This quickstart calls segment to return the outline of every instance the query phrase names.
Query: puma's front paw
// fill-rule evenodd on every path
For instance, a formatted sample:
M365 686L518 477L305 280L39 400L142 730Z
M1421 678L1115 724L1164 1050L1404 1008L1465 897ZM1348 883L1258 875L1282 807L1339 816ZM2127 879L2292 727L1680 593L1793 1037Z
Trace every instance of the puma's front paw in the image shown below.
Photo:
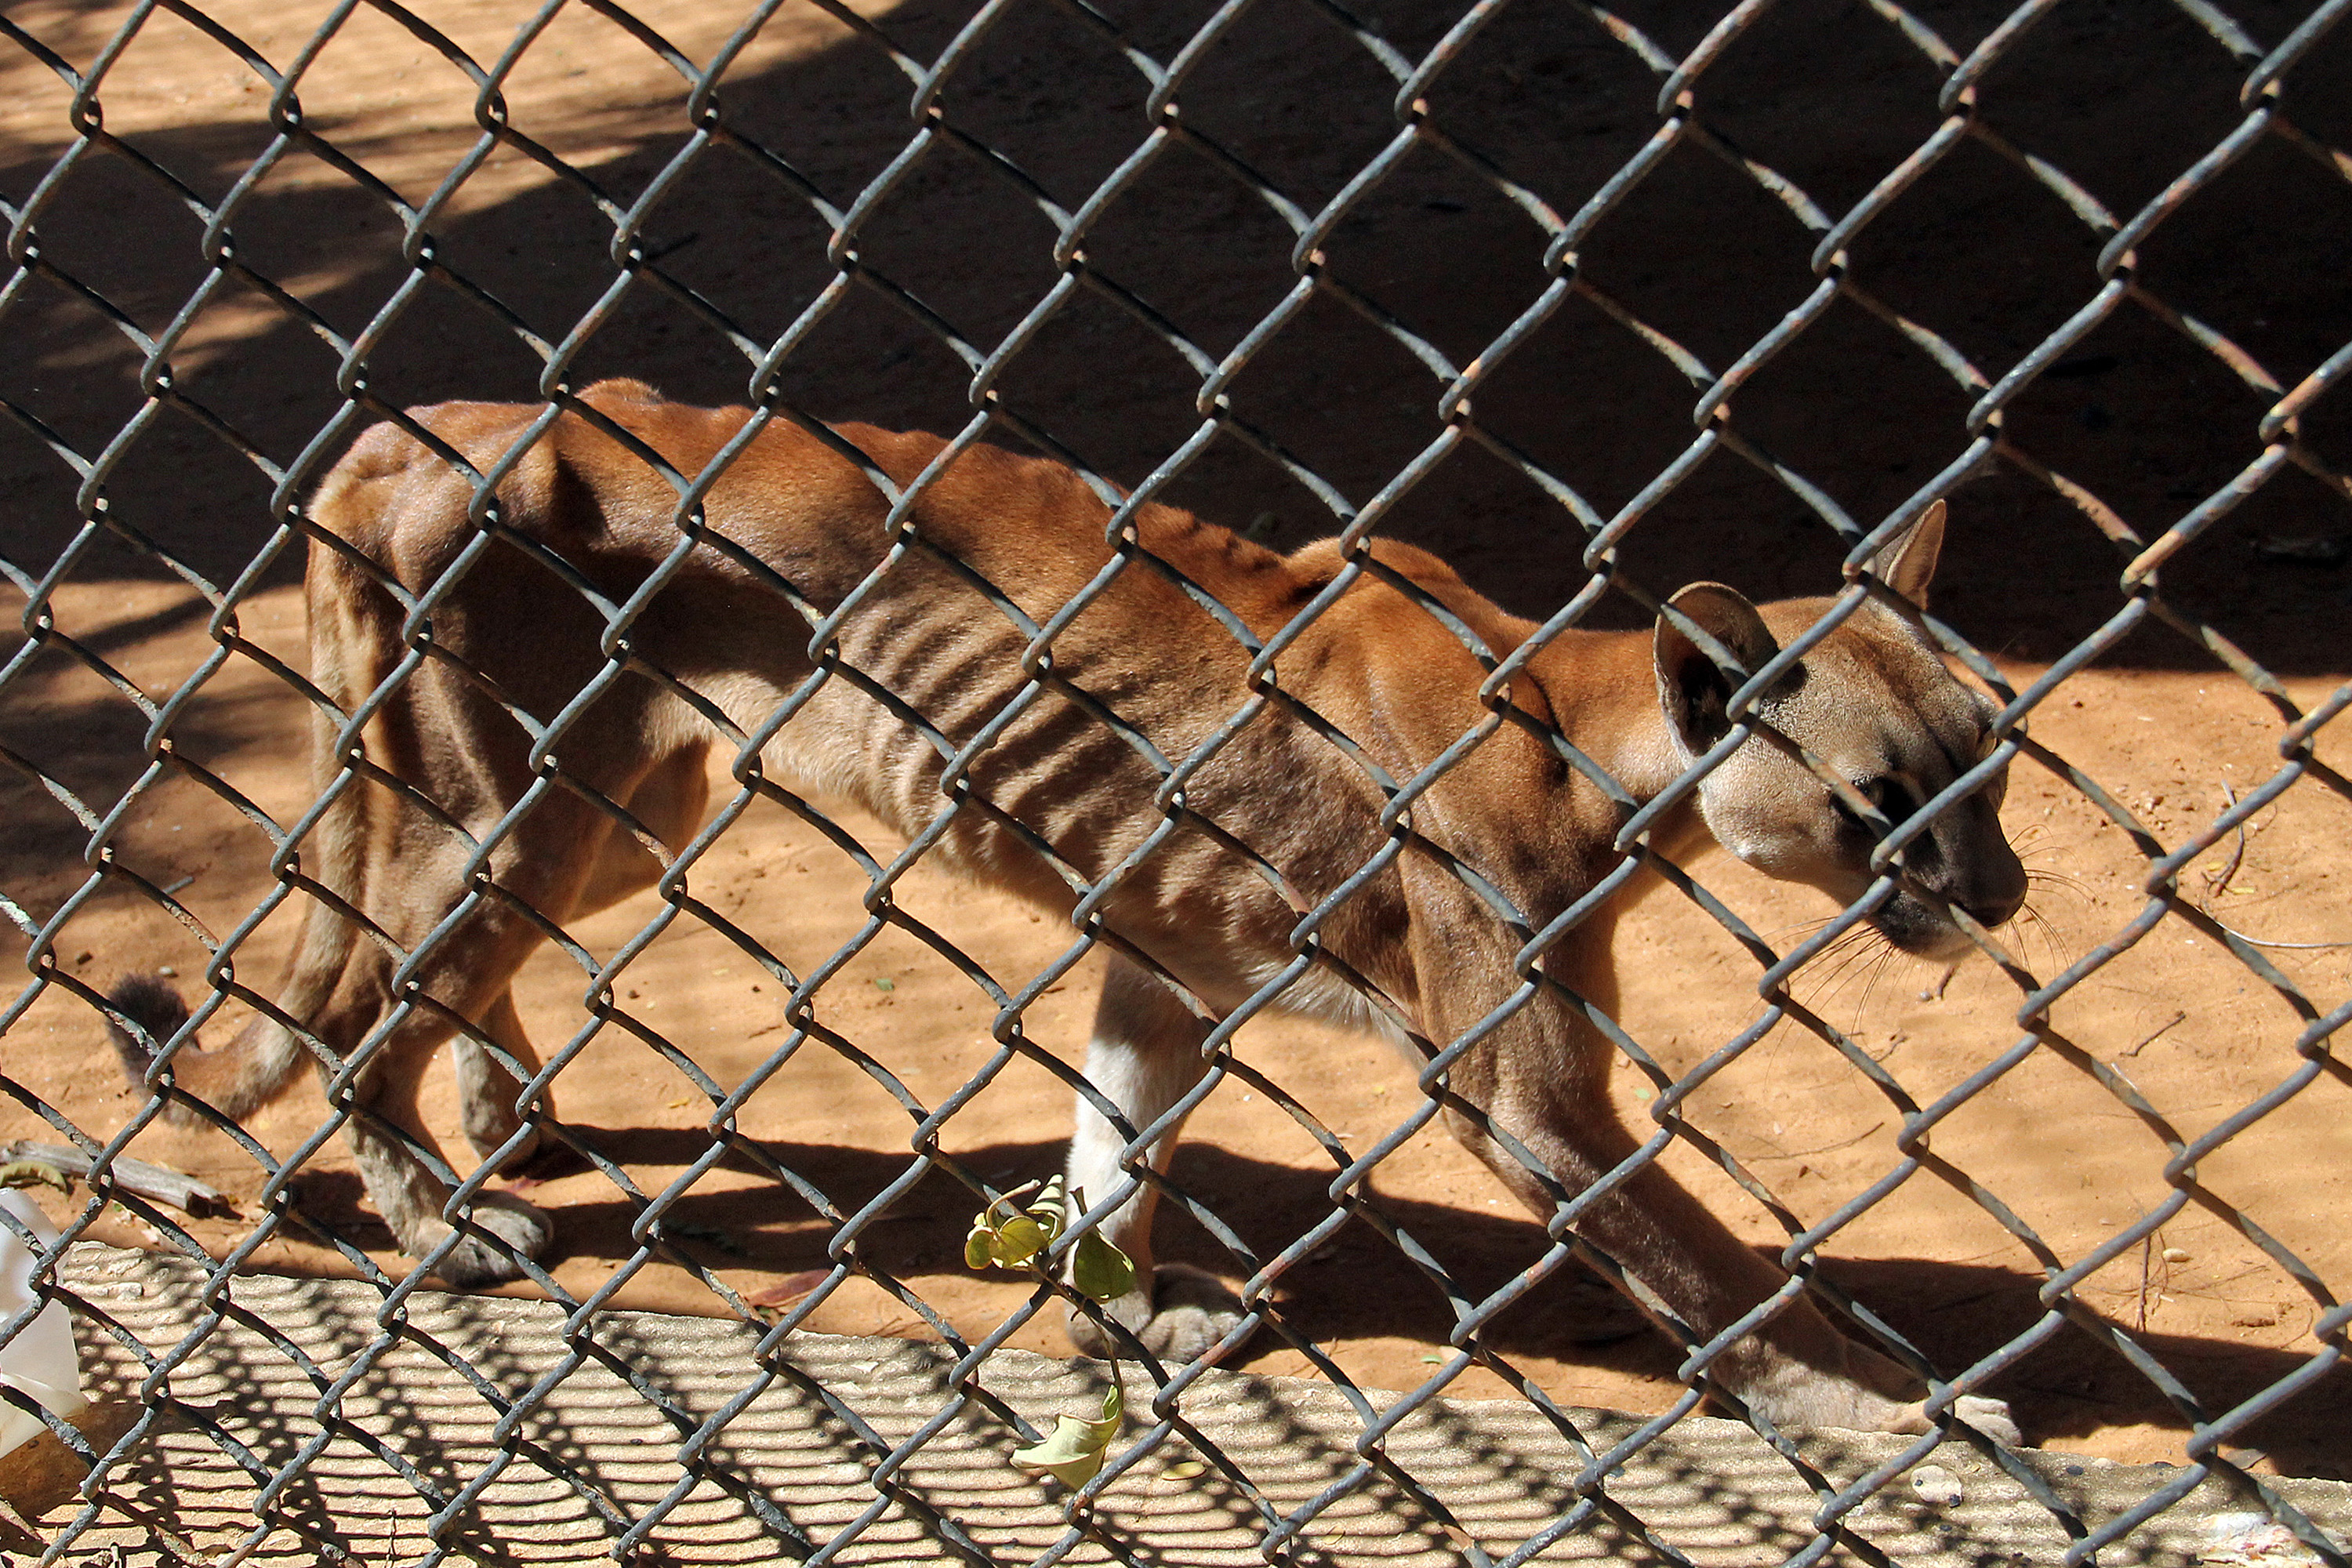
M1834 1373L1792 1359L1776 1357L1778 1364L1751 1373L1738 1393L1750 1410L1782 1426L1830 1427L1910 1436L1925 1436L1935 1428L1926 1413L1919 1382L1905 1368L1878 1352L1847 1340L1841 1347L1843 1366ZM1965 1394L1954 1405L1960 1420L1998 1442L2015 1447L2024 1439L2005 1401Z
M1871 1388L1862 1398L1872 1407L1857 1426L1898 1435L1925 1436L1935 1426L1927 1415L1918 1381L1892 1361L1863 1346L1848 1342L1849 1365ZM2000 1443L2014 1447L2023 1442L2021 1431L2004 1400L1966 1394L1955 1403L1955 1411L1961 1420Z
M473 1235L463 1235L457 1247L435 1267L434 1274L447 1286L460 1289L482 1288L519 1279L522 1273L520 1258L539 1258L547 1249L552 1238L551 1225L543 1212L509 1194L485 1190L473 1199L472 1225L498 1238L496 1242ZM437 1226L445 1237L447 1228Z
M1992 1439L2006 1446L2020 1446L2024 1439L2005 1401L1985 1396L1963 1395L1956 1402L1956 1411L1960 1419ZM1880 1430L1901 1435L1924 1436L1934 1427L1925 1412L1923 1400L1901 1405L1879 1426Z
M1194 1360L1223 1339L1240 1322L1245 1309L1238 1297L1216 1277L1186 1264L1161 1264L1154 1270L1150 1289L1139 1288L1103 1306L1102 1313L1127 1329L1161 1363L1174 1367ZM1119 1341L1074 1307L1067 1315L1068 1337L1081 1353L1108 1359L1130 1352Z

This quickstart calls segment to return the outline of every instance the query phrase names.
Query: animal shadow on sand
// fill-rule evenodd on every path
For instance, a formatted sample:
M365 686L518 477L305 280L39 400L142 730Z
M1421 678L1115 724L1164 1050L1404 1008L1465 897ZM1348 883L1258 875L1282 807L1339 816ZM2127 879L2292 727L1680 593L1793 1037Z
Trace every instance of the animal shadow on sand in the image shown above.
M1829 1258L1823 1273L1949 1373L1969 1365L2026 1331L2044 1315L2038 1276L2015 1268L1914 1258ZM1370 1224L1351 1221L1290 1272L1277 1290L1276 1310L1295 1335L1317 1342L1397 1337L1444 1345L1454 1321L1439 1286ZM2110 1427L2148 1427L2186 1437L2191 1423L2114 1349L2071 1323L2003 1374L1988 1391L2011 1400L2031 1441L2063 1445ZM778 1184L680 1196L666 1212L670 1245L710 1268L790 1274L827 1268L832 1227L790 1187ZM1267 1260L1328 1215L1328 1176L1195 1142L1181 1147L1170 1176ZM1375 1187L1372 1201L1388 1222L1419 1242L1468 1300L1489 1297L1549 1250L1540 1227L1514 1210L1468 1208ZM964 1237L977 1205L971 1192L945 1170L935 1168L862 1232L860 1256L921 1295L926 1278L961 1273ZM1586 1320L1560 1304L1567 1292L1540 1286L1487 1326L1481 1342L1506 1358L1542 1354L1667 1384L1680 1359L1661 1336L1639 1331L1603 1344L1578 1342ZM2213 1417L2305 1365L2306 1356L2137 1325L2137 1313L2111 1320L2174 1373ZM2352 1479L2339 1429L2352 1380L2341 1368L2238 1434L2232 1455L2262 1454L2279 1473ZM764 1141L761 1150L851 1214L903 1174L917 1156L908 1152ZM566 1255L622 1259L639 1250L629 1234L640 1209L616 1194L608 1199L569 1197L558 1203L557 1247ZM683 1167L709 1150L698 1130L564 1125L572 1140L632 1170ZM389 1248L390 1236L362 1207L356 1174L317 1171L300 1180L299 1207L361 1247ZM1059 1169L1059 1142L1025 1142L958 1151L956 1162L1000 1188ZM1168 1206L1161 1215L1162 1258L1239 1279L1244 1270L1217 1240ZM540 1156L526 1174L534 1184L563 1180L591 1168L579 1153L562 1148ZM1231 1363L1245 1370L1277 1359L1286 1342L1264 1331ZM1571 1263L1549 1283L1573 1286L1589 1278ZM723 1162L732 1171L759 1169L739 1153ZM957 1323L971 1337L993 1325Z

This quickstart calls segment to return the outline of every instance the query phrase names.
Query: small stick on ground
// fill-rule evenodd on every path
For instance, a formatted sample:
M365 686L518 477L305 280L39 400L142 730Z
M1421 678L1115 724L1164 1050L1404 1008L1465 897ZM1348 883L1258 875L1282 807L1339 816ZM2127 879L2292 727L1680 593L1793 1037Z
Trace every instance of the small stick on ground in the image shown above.
M234 1214L234 1205L226 1195L199 1180L171 1168L118 1154L107 1166L115 1189L200 1216ZM0 1145L0 1162L36 1161L68 1175L87 1179L94 1164L91 1156L74 1147L18 1141Z
M2147 1327L2151 1282L2154 1232L2143 1237L2139 1289L2138 1292L2136 1331L2144 1332Z
M2211 908L2226 889L2243 862L2248 835L2243 824L2237 828L2231 855L2220 872L2209 878L2206 891L2199 906L2223 931L2252 946L2279 951L2328 951L2352 948L2352 942L2341 941L2310 942L2288 942L2255 937L2221 921ZM2222 790L2229 806L2235 807L2238 796L2227 780L2222 782Z
M2184 1011L2179 1011L2168 1020L2120 1054L2124 1058L2136 1057L2141 1050L2185 1020L2189 1015Z
M2247 834L2242 823L2234 831L2234 842L2230 857L2221 870L2208 878L2202 906L2210 914L2214 903L2221 898L2242 866L2247 847ZM2221 786L2227 804L2225 809L2234 809L2238 796L2229 781L2223 780Z

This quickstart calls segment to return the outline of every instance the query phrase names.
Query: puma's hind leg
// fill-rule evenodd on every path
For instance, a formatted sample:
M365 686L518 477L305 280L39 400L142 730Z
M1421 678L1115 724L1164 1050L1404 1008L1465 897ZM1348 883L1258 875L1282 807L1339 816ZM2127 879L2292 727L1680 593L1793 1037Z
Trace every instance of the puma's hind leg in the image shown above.
M340 1072L322 1062L320 1073L349 1116L343 1130L368 1197L403 1253L428 1258L457 1229L460 1239L433 1268L443 1283L464 1289L519 1278L524 1259L543 1254L552 1233L539 1210L506 1194L485 1191L473 1197L465 1224L454 1227L445 1216L451 1195L450 1174L462 1179L472 1171L442 1163L437 1144L419 1114L418 1089L432 1056L455 1027L452 1016L420 998L449 995L426 979L405 1016L399 1016L392 987L393 961L372 944L362 944L341 974L329 1001L310 1021L311 1031L344 1066Z
M1106 977L1086 1067L1087 1079L1138 1132L1154 1123L1198 1084L1205 1070L1200 1047L1207 1030L1164 986L1129 961L1113 956ZM1101 1225L1101 1234L1135 1261L1136 1288L1104 1306L1104 1314L1128 1330L1156 1357L1171 1365L1192 1360L1231 1332L1244 1315L1240 1300L1215 1277L1183 1264L1156 1265L1150 1230L1160 1194L1149 1181L1138 1181L1136 1190ZM1067 1185L1097 1203L1135 1180L1121 1163L1129 1137L1081 1096L1068 1166ZM1110 1356L1122 1352L1116 1338L1075 1308L1067 1314L1070 1339L1085 1353ZM1156 1137L1144 1156L1151 1172L1165 1173L1181 1130L1181 1120Z
M533 1075L541 1064L521 1024L509 986L501 989L478 1018L478 1033L460 1030L452 1044L463 1131L482 1159L499 1158L499 1170L509 1175L524 1168L546 1142L534 1126L522 1142L500 1159L500 1151L526 1126L518 1108L524 1082L498 1058L499 1053ZM640 826L666 845L683 846L698 826L709 797L703 746L681 746L655 763L627 794L626 807ZM606 820L591 824L573 847L592 842L600 846L589 859L583 885L566 900L574 917L595 913L656 883L663 865L638 842ZM553 1117L551 1091L543 1091L537 1104L541 1118Z
M482 1160L498 1159L500 1173L511 1174L525 1167L543 1145L538 1126L526 1127L518 1107L524 1085L491 1049L471 1033L459 1031L451 1044L463 1131ZM517 1014L509 987L498 994L478 1026L491 1045L526 1070L535 1073L540 1065ZM554 1113L551 1097L542 1095L538 1109L542 1117ZM501 1157L501 1152L519 1132L526 1132L523 1142Z
M509 994L515 973L543 936L535 918L567 919L604 844L604 818L581 801L552 795L508 827L482 881L474 846L416 813L403 813L372 837L354 901L397 943L397 953L374 942L352 942L310 1028L341 1065L351 1118L344 1128L370 1198L407 1255L433 1260L433 1271L446 1284L466 1289L515 1279L548 1247L552 1231L546 1215L511 1194L478 1190L462 1215L450 1211L452 1183L474 1176L481 1160L499 1156L525 1128L516 1108L522 1083L484 1044L492 1041L520 1068L536 1064ZM442 1162L442 1147L420 1112L419 1088L434 1053L454 1037L462 1129L476 1158ZM455 782L480 792L459 820L487 818L499 802L469 778ZM530 1152L527 1141L503 1155L508 1165Z
M450 1287L468 1289L520 1278L525 1262L546 1253L553 1233L545 1214L512 1194L488 1189L476 1194L458 1225L445 1217L453 1189L425 1159L434 1147L418 1117L416 1089L439 1030L405 1037L396 1033L383 1048L380 1070L361 1075L353 1119L346 1131L371 1201L387 1222L402 1251L413 1258L430 1258L455 1233L457 1243L433 1264L433 1274Z
M418 1104L420 1086L435 1053L454 1036L467 1142L487 1156L506 1145L521 1125L513 1110L520 1089L511 1072L459 1029L460 1019L480 1020L475 1026L526 1062L531 1060L507 994L514 972L539 937L535 927L493 900L412 954L404 977L394 956L372 942L353 944L326 1001L310 1020L311 1030L341 1065L340 1071L321 1063L321 1074L350 1114L344 1131L370 1200L406 1255L431 1258L456 1232L456 1243L434 1262L433 1272L446 1284L467 1289L515 1279L547 1248L552 1234L545 1215L510 1194L477 1192L457 1225L450 1222L451 1179L465 1180L478 1169L477 1160L445 1161ZM429 911L457 905L463 855L452 847L438 854L421 849L404 859L407 924L439 925Z

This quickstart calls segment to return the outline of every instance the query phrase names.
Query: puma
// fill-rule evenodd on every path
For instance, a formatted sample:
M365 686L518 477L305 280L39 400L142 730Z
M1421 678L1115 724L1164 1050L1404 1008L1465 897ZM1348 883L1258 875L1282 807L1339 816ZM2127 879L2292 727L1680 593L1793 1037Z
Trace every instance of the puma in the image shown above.
M452 402L413 416L497 483L500 540L428 607L431 648L373 708L365 707L421 643L383 578L416 595L478 542L470 480L394 425L367 431L321 483L307 580L313 680L343 713L368 712L353 739L318 721L314 783L338 793L302 842L302 871L349 907L314 899L277 1005L346 1065L352 1144L371 1197L404 1247L457 1287L507 1280L551 1241L547 1217L510 1194L483 1189L454 1232L415 1096L430 1052L454 1036L467 1140L510 1167L534 1146L509 1062L534 1068L509 982L544 929L650 885L661 868L638 835L677 847L703 823L710 748L732 750L698 704L764 740L758 766L784 787L848 797L965 874L1068 916L1074 884L1108 887L1080 921L1114 945L1085 1073L1120 1121L1081 1098L1067 1176L1098 1201L1126 1195L1102 1229L1137 1261L1139 1284L1110 1313L1159 1355L1190 1358L1236 1326L1241 1303L1197 1273L1152 1267L1153 1185L1130 1173L1166 1168L1212 1026L1308 955L1270 1005L1383 1034L1423 1055L1483 1029L1449 1066L1447 1123L1541 1219L1638 1149L1609 1101L1611 1047L1575 1000L1613 1009L1612 898L1528 963L1528 942L1622 862L1612 843L1632 811L1567 759L1559 737L1647 803L1731 731L1731 677L1672 616L1642 632L1562 631L1483 702L1484 667L1423 595L1502 659L1533 633L1422 550L1388 542L1252 683L1252 653L1193 595L1205 589L1259 639L1271 638L1343 573L1335 541L1280 554L1163 505L1135 510L1127 563L1103 586L1109 509L1067 468L978 446L922 484L894 550L886 495L832 445L779 420L745 443L702 498L709 531L614 643L631 661L548 742L545 787L468 877L478 847L541 776L535 735L601 677L608 624L578 586L624 605L679 546L677 487L595 419L567 412L516 454L541 408ZM1650 842L1675 856L1712 838L1751 865L1849 903L1873 889L1876 832L1801 759L1818 758L1897 826L1986 757L1992 703L1952 676L1917 623L1872 600L1810 649L1756 707L1775 734L1750 734L1656 824ZM1788 1283L1655 1164L1643 1164L1580 1214L1578 1233L1624 1268L1637 1297L1708 1339ZM1712 1363L1716 1384L1774 1422L1925 1432L1920 1384L1797 1294ZM1910 841L1871 921L1899 950L1945 957L1969 945L1950 910L1992 928L2019 910L2026 879L1997 820L2004 777L1992 773ZM600 383L583 401L690 479L743 430L748 411L683 406L632 382ZM172 1055L175 1085L237 1118L280 1091L310 1049L266 1014L224 1051ZM1700 583L1671 605L1752 673L1830 609L1826 598L1755 605L1728 587ZM1874 558L1870 570L1904 599L1923 603L1944 531L1938 505ZM837 437L905 488L945 450L939 437L843 425ZM115 1006L159 1043L185 1022L168 986L129 981ZM2018 1440L2004 1404L1967 1394L1958 1411L1988 1435ZM1450 766L1393 811L1391 792L1484 727ZM134 1079L152 1068L144 1043L117 1025L116 1042ZM844 606L818 665L809 626ZM1111 1336L1081 1317L1073 1337L1096 1351ZM572 785L626 806L629 828Z

